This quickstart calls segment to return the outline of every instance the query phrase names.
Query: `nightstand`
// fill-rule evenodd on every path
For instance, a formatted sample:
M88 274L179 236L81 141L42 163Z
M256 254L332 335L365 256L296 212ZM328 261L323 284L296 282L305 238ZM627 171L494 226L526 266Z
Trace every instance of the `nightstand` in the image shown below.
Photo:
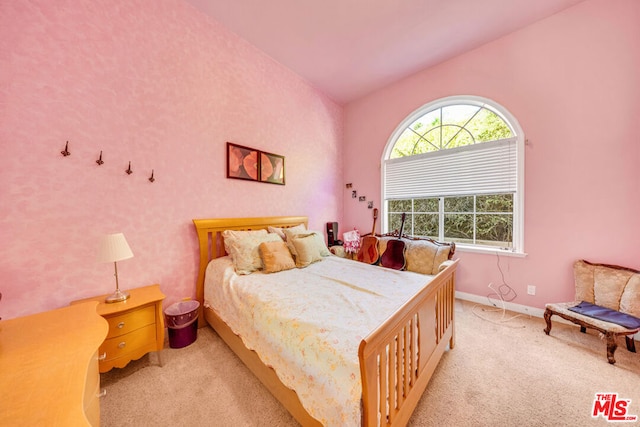
M127 290L130 294L130 298L122 302L106 303L105 299L108 295L98 296L71 302L72 305L88 301L98 301L97 313L106 319L109 325L108 335L99 350L100 359L99 366L100 373L106 372L115 367L124 368L130 361L138 359L152 351L156 350L161 367L163 364L161 352L164 346L164 318L162 308L162 302L165 296L160 289L158 284L149 286Z

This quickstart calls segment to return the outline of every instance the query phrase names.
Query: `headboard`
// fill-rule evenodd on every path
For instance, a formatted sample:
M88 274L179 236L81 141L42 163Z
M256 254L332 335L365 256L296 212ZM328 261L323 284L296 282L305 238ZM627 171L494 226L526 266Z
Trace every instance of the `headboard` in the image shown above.
M195 219L193 221L196 229L199 245L199 267L196 285L196 298L200 303L200 317L202 320L199 325L204 326L204 319L202 315L202 311L204 302L204 283L205 273L208 263L213 259L226 255L222 236L222 232L226 230L253 230L266 229L270 226L274 227L287 228L295 226L303 223L308 227L308 217L304 216L284 216L280 217L231 218Z

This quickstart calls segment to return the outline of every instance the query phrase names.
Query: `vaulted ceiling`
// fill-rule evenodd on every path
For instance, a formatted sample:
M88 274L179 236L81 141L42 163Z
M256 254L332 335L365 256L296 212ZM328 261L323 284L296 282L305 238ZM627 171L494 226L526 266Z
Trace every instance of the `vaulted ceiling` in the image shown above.
M409 75L465 52L574 5L585 0L279 0L185 0L201 11L209 15L232 31L295 72L339 103L347 103Z

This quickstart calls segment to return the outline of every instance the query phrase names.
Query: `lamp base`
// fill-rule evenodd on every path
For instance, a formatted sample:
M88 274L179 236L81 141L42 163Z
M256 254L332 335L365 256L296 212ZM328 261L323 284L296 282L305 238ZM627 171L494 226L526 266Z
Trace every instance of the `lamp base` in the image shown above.
M130 297L129 293L127 292L123 292L118 289L117 289L115 293L111 295L106 298L106 303L113 303L120 302L124 301Z

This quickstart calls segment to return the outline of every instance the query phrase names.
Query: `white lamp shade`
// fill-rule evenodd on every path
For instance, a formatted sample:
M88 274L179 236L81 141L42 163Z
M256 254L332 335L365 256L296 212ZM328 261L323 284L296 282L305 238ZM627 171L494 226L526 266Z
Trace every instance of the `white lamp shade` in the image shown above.
M134 256L123 234L124 233L118 233L106 235L101 239L97 258L99 262L115 262L131 258Z

